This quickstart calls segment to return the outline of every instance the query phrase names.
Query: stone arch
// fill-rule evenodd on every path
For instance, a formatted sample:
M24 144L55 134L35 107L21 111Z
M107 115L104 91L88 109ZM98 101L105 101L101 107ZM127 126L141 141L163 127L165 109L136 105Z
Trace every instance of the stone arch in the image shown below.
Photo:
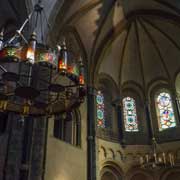
M180 169L176 168L172 169L169 169L162 173L161 178L160 176L160 180L176 180L180 179Z
M113 149L111 148L109 148L108 151L109 157L113 159L115 159L116 155L115 157L115 153Z
M101 81L108 81L109 87L111 87L112 90L113 88L113 92L114 98L117 97L115 98L119 97L119 90L118 86L114 80L111 76L105 73L101 73L96 77L95 81L95 85L97 89L101 84Z
M161 138L162 131L159 131L159 124L157 115L156 104L156 100L157 96L161 91L166 92L171 95L172 105L173 108L176 121L176 125L178 126L179 125L178 116L177 106L175 100L175 93L173 88L171 88L171 84L170 86L167 81L162 79L160 81L160 79L158 80L152 84L150 88L149 87L148 95L149 103L148 101L149 107L150 117L152 122L155 134L154 135L158 137L158 135L160 140L167 141L174 139L178 138L177 137L171 133L169 132L173 130L177 131L174 129L170 128L163 132L163 137ZM165 137L167 138L164 138Z
M101 146L99 150L100 154L101 152L104 160L107 156L107 152L105 147L103 146Z
M180 72L178 72L175 79L175 83L176 93L178 99L180 102Z
M126 180L153 180L153 176L151 175L150 171L146 171L138 168L134 168L130 170L129 170L126 175Z
M163 78L159 78L161 77L154 79L153 81L149 83L148 88L147 97L150 102L152 101L152 97L154 94L156 90L157 92L157 89L165 88L170 89L170 87L168 83L167 79Z
M132 92L136 94L136 96L138 96L142 102L145 101L145 95L142 89L143 89L143 87L137 83L133 81L129 81L127 82L126 82L123 84L121 90L122 88L122 93L128 91Z
M122 101L121 99L122 106L122 110L123 110L121 114L122 114L123 120L122 125L123 123L124 139L127 144L131 144L144 143L148 141L147 135L148 133L147 119L146 115L145 102L146 101L144 92L143 91L141 86L135 82L133 81L129 81L125 83L124 83L122 87ZM135 104L136 116L137 123L137 127L136 131L131 132L126 129L126 123L128 122L125 115L124 116L125 103L123 103L123 99L129 97L130 97ZM132 137L133 135L133 139Z
M101 170L100 171L100 180L123 180L124 175L123 172L119 166L119 165L114 162L110 161L106 162L103 165Z
M103 73L102 73L98 75L96 83L96 89L102 93L104 97L104 107L105 123L106 131L110 131L109 133L113 132L117 138L118 134L118 121L117 114L115 106L119 98L119 92L118 88L116 84L112 78L112 77L107 74Z
M118 154L117 157L120 158L121 162L122 161L124 160L124 156L122 152L119 150L115 153Z

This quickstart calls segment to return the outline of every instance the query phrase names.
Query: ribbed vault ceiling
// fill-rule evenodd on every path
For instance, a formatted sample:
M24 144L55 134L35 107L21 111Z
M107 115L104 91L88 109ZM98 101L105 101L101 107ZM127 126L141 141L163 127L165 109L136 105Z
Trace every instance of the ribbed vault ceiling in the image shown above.
M175 21L170 19L166 20L162 18L151 15L144 15L134 16L133 14L133 18L129 24L119 35L113 42L105 53L102 60L100 64L99 72L107 73L111 75L116 82L121 86L127 82L132 82L136 83L143 88L148 88L152 81L159 79L163 79L170 83L174 80L176 72L180 69L180 39L177 37L180 32L180 26Z
M55 25L53 29L52 37L58 40L59 33L68 26L74 27L78 33L86 51L89 62L89 69L92 76L92 82L96 77L97 73L104 73L108 74L112 77L119 87L123 87L128 81L138 85L142 89L147 90L151 83L157 80L164 80L173 88L176 73L180 70L180 38L178 38L180 31L180 0L111 0L97 0L91 1L75 0L72 2L67 2L66 6L64 6L64 11L60 12L55 21Z

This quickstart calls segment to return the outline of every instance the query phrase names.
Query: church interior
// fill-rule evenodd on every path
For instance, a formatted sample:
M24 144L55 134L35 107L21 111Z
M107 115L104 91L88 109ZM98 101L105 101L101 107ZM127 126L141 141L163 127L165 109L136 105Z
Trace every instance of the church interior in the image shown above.
M180 33L180 0L174 0L55 0L0 0L0 7L0 154L0 180L180 180L180 39L178 33Z

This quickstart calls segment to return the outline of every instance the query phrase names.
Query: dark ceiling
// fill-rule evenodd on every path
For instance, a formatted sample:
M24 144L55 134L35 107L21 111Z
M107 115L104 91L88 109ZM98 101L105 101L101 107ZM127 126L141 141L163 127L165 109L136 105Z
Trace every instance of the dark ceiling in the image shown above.
M5 31L5 36L8 37L12 35L15 31L21 24L23 21L27 16L27 12L25 4L25 1L13 0L1 0L0 3L0 10L1 8L0 15L0 29L1 31L3 27Z

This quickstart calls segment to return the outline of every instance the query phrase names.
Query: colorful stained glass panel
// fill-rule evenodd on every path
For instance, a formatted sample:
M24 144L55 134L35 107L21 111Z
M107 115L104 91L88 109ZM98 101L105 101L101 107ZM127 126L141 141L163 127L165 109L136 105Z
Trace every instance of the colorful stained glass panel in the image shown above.
M138 128L137 118L136 107L135 100L133 98L129 97L125 97L123 100L123 111L124 117L125 131L130 132L135 132L139 131Z
M97 111L97 127L104 128L105 128L104 112L104 97L102 93L100 92L102 91L98 91L97 95L96 96Z
M161 131L166 129L171 128L176 126L176 122L173 108L171 97L169 93L163 92L159 94L156 99L156 109L159 125L159 130Z

